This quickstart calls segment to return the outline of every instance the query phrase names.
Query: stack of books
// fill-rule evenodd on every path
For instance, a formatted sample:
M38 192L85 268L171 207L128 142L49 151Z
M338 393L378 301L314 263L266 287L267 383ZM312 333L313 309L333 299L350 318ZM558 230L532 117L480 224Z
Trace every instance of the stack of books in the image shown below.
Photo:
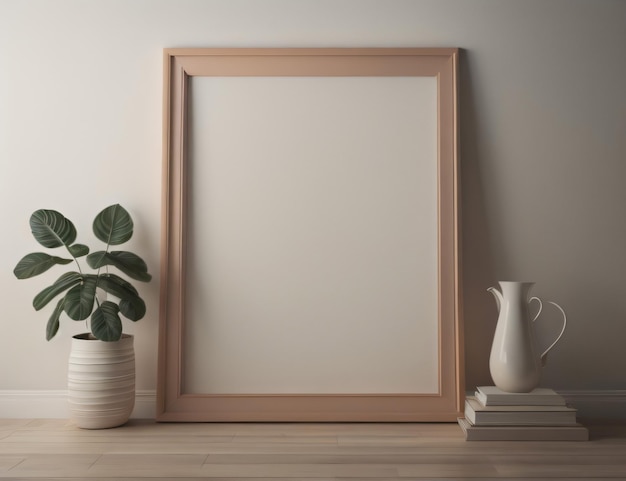
M465 404L465 418L459 418L458 422L464 432L466 440L498 440L555 441L588 441L588 430L576 421L577 409L567 406L564 398L551 389L545 388L538 388L528 393L507 393L494 386L480 386L472 396L467 396Z

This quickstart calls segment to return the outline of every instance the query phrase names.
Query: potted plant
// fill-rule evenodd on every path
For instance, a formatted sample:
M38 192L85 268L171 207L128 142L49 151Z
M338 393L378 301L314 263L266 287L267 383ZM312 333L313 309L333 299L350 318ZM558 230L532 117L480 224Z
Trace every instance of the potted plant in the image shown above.
M133 235L133 222L129 213L120 204L114 204L101 211L94 219L93 230L96 237L105 244L104 250L91 252L87 245L76 243L77 232L73 223L56 210L39 209L30 216L30 225L33 236L44 248L64 248L66 252L59 256L39 252L27 254L18 263L13 272L18 279L30 278L48 271L52 266L75 264L77 269L62 274L54 283L37 294L33 301L34 310L41 310L53 300L58 299L46 326L46 337L49 341L58 333L62 314L73 320L87 322L89 332L73 336L68 373L68 396L71 418L82 428L105 428L119 426L127 421L133 409L135 396L135 373L133 336L124 333L120 314L131 321L137 321L145 316L146 306L133 285L122 277L108 270L114 268L133 280L147 282L151 280L146 263L137 255L127 251L111 251L110 247L126 243ZM80 261L81 257L93 271L88 273Z

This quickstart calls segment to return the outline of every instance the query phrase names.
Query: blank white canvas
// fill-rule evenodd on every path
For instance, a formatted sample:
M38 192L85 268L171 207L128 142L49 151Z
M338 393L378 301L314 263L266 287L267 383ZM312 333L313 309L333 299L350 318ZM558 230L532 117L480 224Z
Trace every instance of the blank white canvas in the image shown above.
M193 77L190 82L187 261L183 363L183 392L212 394L365 393L436 393L438 389L437 89L436 78L402 77Z

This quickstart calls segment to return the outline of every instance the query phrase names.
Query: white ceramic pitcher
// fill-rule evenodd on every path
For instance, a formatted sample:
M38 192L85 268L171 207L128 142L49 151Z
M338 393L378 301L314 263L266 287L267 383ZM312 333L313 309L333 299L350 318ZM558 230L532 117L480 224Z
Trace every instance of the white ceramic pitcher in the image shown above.
M527 297L534 282L499 281L501 291L494 287L487 289L495 296L498 306L499 314L490 356L489 366L493 381L498 388L504 391L517 393L530 392L540 384L541 369L545 364L547 354L561 338L565 330L567 322L564 310L557 303L549 302L559 309L563 316L563 327L557 338L543 353L539 355L533 329L533 324L540 315L543 305L542 301L537 297ZM539 303L539 310L535 316L531 317L528 307L533 299Z

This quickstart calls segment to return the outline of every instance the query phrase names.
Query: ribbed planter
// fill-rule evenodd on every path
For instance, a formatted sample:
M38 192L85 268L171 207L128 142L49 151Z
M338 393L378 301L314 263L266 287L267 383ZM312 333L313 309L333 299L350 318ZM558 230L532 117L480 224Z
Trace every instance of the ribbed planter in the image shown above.
M133 341L133 336L124 334L119 341L107 342L91 339L87 333L73 336L68 369L68 397L70 416L73 422L83 429L101 429L119 426L127 422L133 409L135 400L135 359Z

